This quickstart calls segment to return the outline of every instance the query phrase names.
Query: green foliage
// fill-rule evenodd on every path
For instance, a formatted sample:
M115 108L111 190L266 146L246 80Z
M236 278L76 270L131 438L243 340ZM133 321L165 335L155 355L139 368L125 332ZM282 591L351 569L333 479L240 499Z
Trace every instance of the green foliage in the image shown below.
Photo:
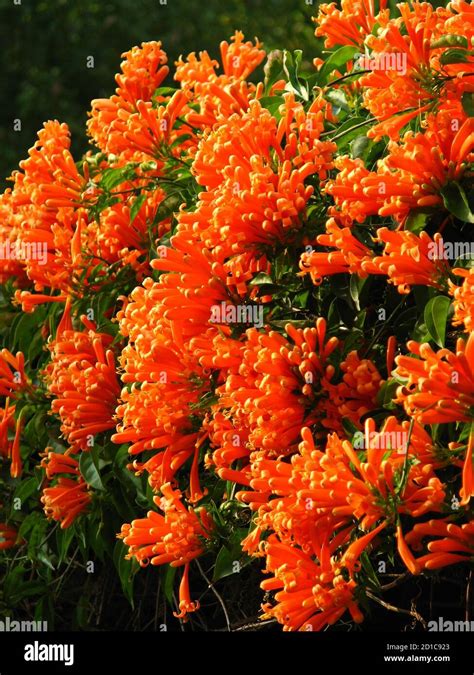
M256 36L264 43L265 49L302 49L305 60L309 61L318 54L320 42L314 38L314 29L310 18L317 13L317 2L309 6L299 0L225 0L209 0L204 3L170 0L165 5L156 0L139 0L131 5L129 0L82 0L78 3L67 0L39 0L15 5L11 2L3 2L0 8L0 41L3 55L2 108L0 112L0 174L3 180L26 155L26 149L33 145L38 130L46 119L55 119L68 124L72 133L72 151L78 156L88 149L83 130L91 99L109 96L115 91L112 73L118 72L121 53L145 41L161 39L172 70L175 59L194 51L208 50L215 59L219 56L218 42L229 39L236 29L242 30L249 40ZM14 120L21 120L21 131L13 131ZM87 68L87 59L91 55L94 59L94 68Z

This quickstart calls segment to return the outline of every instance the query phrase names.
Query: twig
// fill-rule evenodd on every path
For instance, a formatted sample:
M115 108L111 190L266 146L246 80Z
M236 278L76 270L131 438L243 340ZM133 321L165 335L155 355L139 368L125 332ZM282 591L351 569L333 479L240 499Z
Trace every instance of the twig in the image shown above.
M376 121L376 118L368 118L368 119L349 128L344 130L333 136L331 136L329 140L333 141L337 139L342 137L348 133L356 129L367 125L371 123ZM331 134L333 130L321 133L321 137Z
M426 622L420 614L414 609L409 610L397 607L380 599L369 591L366 591L367 596L382 606L386 609L394 612L407 615L412 617L422 625L425 630L427 626Z
M404 583L411 575L412 577L411 573L407 572L396 576L398 577L393 581L385 585L380 587L380 590L383 591L389 590L397 586L402 583Z
M238 631L242 631L258 629L265 627L271 624L275 624L277 622L276 619L269 619L269 620L246 624L243 626L238 627L233 630Z
M155 606L154 625L154 629L156 632L158 623L159 603L161 586L161 577L158 582L158 586L157 590Z
M200 561L195 560L201 575L204 579L208 585L208 588L211 589L214 594L218 600L222 608L226 621L227 628L228 632L231 632L230 622L226 607L224 602L222 598L215 588L213 584L206 575L203 570L199 562Z
M473 573L472 568L469 572L467 584L466 589L465 604L466 602L465 611L465 620L470 622L471 616L472 594L472 589Z
M370 70L365 69L365 70L354 71L338 78L330 82L326 85L325 86L326 88L345 80L351 77L358 76L365 74L367 74L372 72L374 71Z

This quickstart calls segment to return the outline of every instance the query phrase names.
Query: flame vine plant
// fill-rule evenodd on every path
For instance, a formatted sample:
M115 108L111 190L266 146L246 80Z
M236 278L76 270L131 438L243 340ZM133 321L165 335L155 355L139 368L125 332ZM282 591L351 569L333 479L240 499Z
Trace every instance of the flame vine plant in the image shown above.
M48 120L0 199L1 261L0 444L2 486L0 536L3 579L2 610L15 616L28 611L44 618L72 584L88 571L114 568L134 613L150 599L165 623L188 622L185 630L232 628L250 619L276 622L289 631L317 630L368 621L377 607L404 612L421 625L425 619L410 606L386 603L386 590L406 581L439 578L445 568L455 568L468 587L474 554L473 480L474 416L474 270L469 245L474 219L474 6L460 0L435 8L429 3L405 2L390 10L385 0L345 0L320 6L315 25L326 51L305 69L301 51L269 53L237 32L220 46L220 60L195 52L177 62L172 77L161 42L144 43L124 54L114 96L92 101L87 128L92 148L79 162L71 156L68 127ZM252 618L235 597L236 580L262 608ZM99 610L80 601L75 620L82 627ZM464 255L448 255L465 243Z

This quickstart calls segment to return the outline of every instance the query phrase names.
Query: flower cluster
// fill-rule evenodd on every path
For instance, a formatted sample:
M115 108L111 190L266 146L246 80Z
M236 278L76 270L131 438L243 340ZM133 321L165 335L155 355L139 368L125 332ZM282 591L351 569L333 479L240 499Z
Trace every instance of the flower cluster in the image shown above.
M58 436L36 462L35 449L28 451L28 470L39 464L46 482L40 500L47 518L66 528L82 519L97 523L105 503L121 515L132 504L133 511L117 536L128 564L183 567L175 616L186 621L199 607L189 588L198 558L212 559L239 536L241 560L264 558L263 617L276 619L287 630L320 630L342 619L361 623L373 592L374 561L387 554L400 575L417 575L473 560L474 534L470 499L474 496L474 272L465 233L474 221L472 194L474 158L474 11L462 0L435 9L428 3L400 3L398 17L392 17L385 0L347 0L320 6L316 32L338 56L326 61L317 58L308 77L300 76L300 54L270 54L264 82L253 83L266 52L239 32L221 46L221 64L204 52L177 61L173 87L163 86L170 72L161 42L148 42L125 53L114 96L93 101L87 128L95 149L74 162L67 125L48 121L0 200L0 244L23 254L15 259L0 256L0 278L10 295L10 310L37 323L44 350L0 351L0 454L15 481L22 472L21 442L39 409ZM15 519L0 526L0 549L18 545ZM39 373L33 380L25 374L25 361ZM120 476L126 497L113 493ZM451 257L447 245L464 252Z

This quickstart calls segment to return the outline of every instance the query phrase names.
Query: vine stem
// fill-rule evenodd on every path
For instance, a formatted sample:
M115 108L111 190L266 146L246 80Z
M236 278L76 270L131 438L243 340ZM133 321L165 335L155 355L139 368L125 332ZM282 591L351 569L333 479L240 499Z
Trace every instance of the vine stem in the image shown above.
M420 614L414 609L409 610L402 608L397 607L380 599L369 591L366 591L367 596L377 603L384 607L386 609L393 612L408 615L416 619L421 624L425 630L427 626L426 622Z
M214 585L209 579L206 575L200 564L198 560L196 560L196 563L201 575L208 585L208 587L214 594L219 602L221 606L226 620L227 630L229 632L231 632L230 622L227 610L224 602L222 598L216 589Z

